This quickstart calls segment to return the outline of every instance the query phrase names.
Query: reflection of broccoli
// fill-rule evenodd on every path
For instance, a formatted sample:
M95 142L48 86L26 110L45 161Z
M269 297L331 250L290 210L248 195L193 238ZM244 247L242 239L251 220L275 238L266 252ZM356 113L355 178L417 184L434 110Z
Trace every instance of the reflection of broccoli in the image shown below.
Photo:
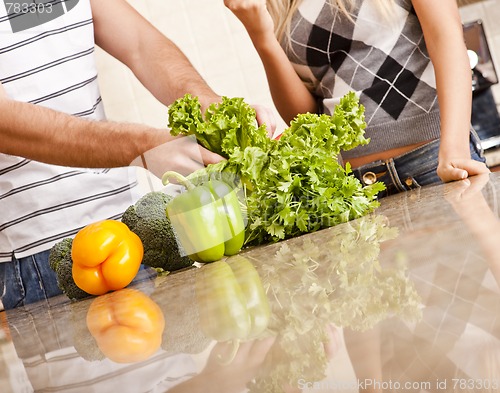
M173 279L169 276L164 277L163 280L157 280L155 290L151 297L161 308L167 322L162 337L162 349L168 353L173 354L183 353L186 354L198 354L204 351L210 345L211 340L204 335L200 325L195 288L195 278L197 273L197 269L191 269L180 273Z
M71 317L70 319L72 327L73 337L73 346L81 357L86 360L89 361L103 360L105 357L99 348L94 338L88 329L86 319L88 310L91 303L90 301L84 301L80 302L75 302L70 305Z
M78 300L90 296L90 295L75 285L72 275L72 269L71 248L73 239L69 238L65 238L53 246L50 251L49 258L49 264L52 270L54 270L56 274L59 288L72 300Z
M159 268L165 271L174 271L191 266L194 262L182 252L179 248L175 234L170 221L166 215L166 205L173 198L162 192L157 191L147 193L125 211L122 217L122 222L126 224L133 232L137 234L143 243L144 249L143 264L155 268Z

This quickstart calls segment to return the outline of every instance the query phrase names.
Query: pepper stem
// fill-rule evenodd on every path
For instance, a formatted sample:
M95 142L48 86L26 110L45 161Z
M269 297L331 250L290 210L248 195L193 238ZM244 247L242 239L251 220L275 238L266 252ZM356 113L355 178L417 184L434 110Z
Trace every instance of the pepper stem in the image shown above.
M173 171L168 171L164 173L162 177L162 181L163 185L167 185L170 181L169 180L170 178L174 178L182 185L188 190L191 190L195 188L195 187L191 181L186 178L186 177L177 172Z
M223 357L220 353L217 358L220 365L226 366L230 364L231 364L234 359L235 358L240 346L240 341L241 340L237 339L231 341L232 346L230 355L225 359L223 359Z

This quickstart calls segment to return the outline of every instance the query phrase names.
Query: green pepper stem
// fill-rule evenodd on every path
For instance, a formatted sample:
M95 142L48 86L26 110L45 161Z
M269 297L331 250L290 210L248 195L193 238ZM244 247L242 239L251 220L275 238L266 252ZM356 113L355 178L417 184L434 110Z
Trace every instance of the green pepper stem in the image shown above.
M223 357L220 353L217 357L218 360L220 365L225 366L231 364L234 359L235 358L240 346L240 339L236 339L231 341L232 347L231 352L228 357L227 359L223 359Z
M164 173L162 177L162 181L163 185L167 185L170 181L169 180L170 178L174 178L182 185L188 190L191 190L195 188L195 185L184 176L174 171L168 171Z

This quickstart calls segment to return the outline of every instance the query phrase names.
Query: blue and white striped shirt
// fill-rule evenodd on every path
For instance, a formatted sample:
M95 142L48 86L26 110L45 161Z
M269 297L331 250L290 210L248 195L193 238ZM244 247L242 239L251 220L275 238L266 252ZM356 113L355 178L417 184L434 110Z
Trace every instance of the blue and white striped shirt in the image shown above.
M119 218L126 208L138 197L136 173L133 168L95 169L73 168L45 164L19 157L0 154L0 262L10 261L13 255L19 258L49 249L54 243L65 237L73 236L84 225L106 218ZM26 22L24 26L14 28L13 20L20 15L7 0L0 2L0 80L9 98L50 108L73 115L95 120L104 120L104 111L97 81L97 73L94 55L94 40L92 14L89 0L74 0L67 2L56 0L45 3L54 7L51 12L59 12L57 17L49 15L48 8L39 11L37 22ZM29 27L29 23L39 23L37 26ZM40 15L47 18L41 20Z

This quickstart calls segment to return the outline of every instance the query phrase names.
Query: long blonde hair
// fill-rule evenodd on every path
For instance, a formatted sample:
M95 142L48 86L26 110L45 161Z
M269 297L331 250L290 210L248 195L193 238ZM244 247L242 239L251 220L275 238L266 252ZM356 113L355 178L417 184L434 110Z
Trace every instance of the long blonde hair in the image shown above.
M281 41L284 37L288 37L290 33L290 26L292 18L303 0L267 0L267 7L270 14L273 19L275 26L275 33L277 38ZM354 22L350 14L350 13L361 0L328 0L328 1L332 7L336 7L350 20ZM374 0L382 16L389 19L394 9L395 0Z

